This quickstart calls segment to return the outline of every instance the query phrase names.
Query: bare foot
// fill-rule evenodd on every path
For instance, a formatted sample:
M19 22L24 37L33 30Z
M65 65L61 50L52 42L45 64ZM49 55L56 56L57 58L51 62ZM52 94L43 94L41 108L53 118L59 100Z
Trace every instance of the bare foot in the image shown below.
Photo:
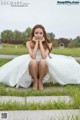
M41 80L39 80L39 90L43 90L44 88L43 84Z
M38 88L38 82L34 82L33 85L32 89L35 90L39 89Z

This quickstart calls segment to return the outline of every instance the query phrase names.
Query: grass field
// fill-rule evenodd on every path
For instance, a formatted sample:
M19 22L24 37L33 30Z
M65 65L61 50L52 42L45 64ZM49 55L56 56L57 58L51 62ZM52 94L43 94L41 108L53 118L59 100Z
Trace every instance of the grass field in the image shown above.
M0 50L0 54L5 54L16 55L20 55L28 53L28 51L26 47L27 46L22 45L18 45L8 44L3 44L3 48L1 49ZM80 57L80 48L67 48L61 49L57 48L53 48L52 53L57 54L61 54L65 55L72 56Z
M61 54L69 56L73 56L80 57L80 48L70 48L58 49L60 48L56 49L58 48L54 49L53 48L52 53L57 54Z
M9 102L3 103L5 102L1 103L0 101L0 110L44 110L59 109L80 109L80 85L71 85L61 86L58 84L54 84L54 85L51 83L46 83L44 84L45 88L43 91L38 90L34 91L30 88L32 87L26 89L22 88L18 88L17 90L14 86L13 88L11 87L5 86L7 85L0 84L0 95L13 96L25 96L23 97L32 96L64 96L66 95L71 96L74 102L70 103L72 102L67 103L63 101L52 102L42 103L44 104L40 103L39 104L37 103L29 103L25 102L24 104L21 104L17 102Z
M3 48L1 49L0 50L0 54L14 55L20 55L28 53L26 48L27 47L23 45L19 45L7 44L3 44Z

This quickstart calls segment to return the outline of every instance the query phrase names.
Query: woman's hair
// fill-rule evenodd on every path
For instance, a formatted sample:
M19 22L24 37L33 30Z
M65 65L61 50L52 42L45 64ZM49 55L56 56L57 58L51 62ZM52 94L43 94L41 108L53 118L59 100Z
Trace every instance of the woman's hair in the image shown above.
M43 31L43 35L45 39L44 43L43 41L45 47L48 48L49 52L53 49L49 47L48 44L49 43L53 43L51 41L47 36L47 34L44 27L42 25L38 24L39 25L35 25L32 29L31 33L30 40L32 40L34 36L34 32L36 28L41 28Z

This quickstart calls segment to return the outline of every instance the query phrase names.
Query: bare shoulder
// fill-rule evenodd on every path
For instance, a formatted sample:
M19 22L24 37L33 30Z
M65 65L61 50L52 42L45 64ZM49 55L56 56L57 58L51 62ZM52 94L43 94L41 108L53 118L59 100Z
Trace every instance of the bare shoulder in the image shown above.
M52 43L48 43L49 48L51 49L52 47Z
M28 41L27 43L26 41L26 46L29 47L34 48L34 43L32 41Z

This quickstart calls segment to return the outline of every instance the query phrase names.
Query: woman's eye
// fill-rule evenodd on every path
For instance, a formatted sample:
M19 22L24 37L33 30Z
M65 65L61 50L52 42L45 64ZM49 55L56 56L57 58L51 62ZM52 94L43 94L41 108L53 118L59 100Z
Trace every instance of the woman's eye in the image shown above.
M39 33L42 34L42 33L43 32Z
M37 34L41 34L42 35L44 33L40 32L41 33L36 32L34 33Z
M35 34L38 34L38 32L35 32Z

